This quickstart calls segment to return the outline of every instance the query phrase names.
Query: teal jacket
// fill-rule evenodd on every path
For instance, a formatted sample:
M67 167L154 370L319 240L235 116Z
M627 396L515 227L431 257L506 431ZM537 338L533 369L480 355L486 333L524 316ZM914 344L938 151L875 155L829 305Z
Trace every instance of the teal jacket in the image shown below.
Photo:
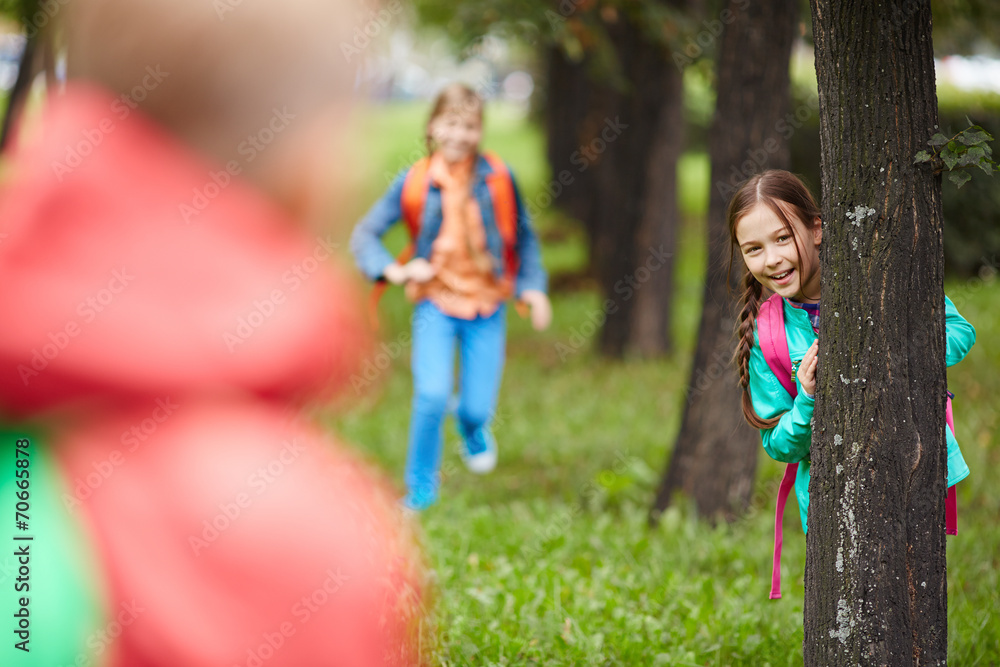
M795 487L803 530L807 529L807 514L809 498L811 425L815 400L807 396L796 383L799 392L794 401L777 379L766 362L755 330L754 346L751 350L749 364L749 385L752 403L758 415L766 420L782 413L778 423L772 429L761 429L763 447L769 456L778 461L799 464ZM975 343L976 336L975 329L958 312L951 300L946 295L946 365L950 366L960 362ZM817 336L813 330L806 312L784 301L785 329L793 370L797 370L800 361ZM970 472L951 429L946 428L948 481L949 487L964 479Z

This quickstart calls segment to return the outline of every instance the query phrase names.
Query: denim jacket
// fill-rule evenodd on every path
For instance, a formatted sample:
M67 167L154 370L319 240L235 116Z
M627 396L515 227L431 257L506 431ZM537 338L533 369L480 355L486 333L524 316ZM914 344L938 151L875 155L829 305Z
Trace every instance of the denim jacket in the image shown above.
M381 279L385 268L395 260L381 242L381 237L397 222L402 219L402 191L408 169L397 176L386 192L364 216L353 231L350 243L351 251L361 271L371 280ZM519 297L524 290L547 291L547 275L542 265L539 244L530 224L529 218L515 181L514 190L517 209L517 231L515 248L519 261L515 285L515 296ZM503 274L503 242L494 215L494 209L485 177L494 171L485 158L480 155L477 160L472 190L480 209L489 252L494 256L497 275ZM432 183L425 202L420 231L416 240L414 256L430 260L432 245L438 234L442 223L441 190Z
M755 330L755 344L750 353L749 370L751 400L755 410L760 417L767 419L783 413L777 425L770 429L761 429L763 446L768 455L779 461L799 464L795 487L803 530L806 531L809 496L811 429L814 401L802 391L796 378L798 393L794 400L782 386L766 362ZM946 364L950 366L960 362L975 343L976 336L975 329L958 312L951 300L945 296ZM785 331L794 370L816 337L806 312L784 301ZM966 477L970 472L951 429L946 427L947 455L947 486L952 486Z

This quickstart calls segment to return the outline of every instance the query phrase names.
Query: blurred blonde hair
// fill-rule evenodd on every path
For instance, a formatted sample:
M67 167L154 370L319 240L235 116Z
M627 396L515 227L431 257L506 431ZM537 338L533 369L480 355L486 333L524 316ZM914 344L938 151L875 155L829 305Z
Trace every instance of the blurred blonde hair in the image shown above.
M278 112L293 120L273 140L274 146L245 162L244 175L280 199L296 199L294 180L311 175L303 172L319 157L304 155L303 151L334 150L315 137L321 127L327 134L345 124L331 119L332 109L346 108L352 85L351 73L339 46L349 33L354 4L344 0L215 0L74 0L64 8L61 24L67 47L67 72L71 79L87 79L123 96L167 128L171 133L211 159L223 163L234 158L241 143L266 128ZM131 93L141 89L142 101ZM144 83L158 81L152 88Z

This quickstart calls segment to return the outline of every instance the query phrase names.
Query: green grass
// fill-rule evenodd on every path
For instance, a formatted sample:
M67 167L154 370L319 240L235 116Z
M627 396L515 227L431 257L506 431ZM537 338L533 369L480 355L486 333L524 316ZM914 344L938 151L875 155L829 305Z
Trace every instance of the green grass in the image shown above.
M781 467L761 453L756 492L749 515L734 524L712 527L697 520L687 504L669 509L656 530L646 528L645 513L677 432L694 339L704 255L696 196L681 205L690 217L681 236L676 313L677 353L663 361L608 363L592 354L593 322L599 310L597 294L586 291L554 295L555 324L547 333L532 332L526 322L511 314L507 365L495 431L500 444L500 465L492 475L477 478L464 470L458 456L459 438L448 422L441 501L420 517L427 556L436 580L428 637L433 665L801 665L803 581L805 542L794 511L789 510L783 559L783 601L768 601L773 498L769 491L781 476ZM1000 465L996 396L1000 395L1000 349L990 344L1000 333L993 306L1000 298L1000 281L949 285L948 293L978 330L979 342L966 361L951 370L958 434L973 474L959 486L959 536L948 539L950 660L955 665L1000 665L1000 526L1000 495L993 480ZM398 480L402 479L410 398L409 351L395 358L371 390L328 418L331 427ZM541 134L515 117L491 112L490 140L512 163L529 197L546 183ZM424 110L388 108L365 114L364 133L378 138L370 154L389 161L413 148ZM394 341L405 329L409 308L396 289L383 300L385 340ZM582 259L579 237L546 246L546 261L555 256L568 267ZM691 188L706 181L704 155L690 155L680 173ZM545 211L539 226L566 224ZM381 182L371 187L369 202L381 191Z

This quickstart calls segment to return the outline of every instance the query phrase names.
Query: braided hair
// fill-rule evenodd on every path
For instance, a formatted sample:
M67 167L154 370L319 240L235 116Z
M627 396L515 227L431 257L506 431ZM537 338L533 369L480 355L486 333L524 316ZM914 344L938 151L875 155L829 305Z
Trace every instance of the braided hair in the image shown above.
M753 176L740 185L730 201L727 211L727 222L732 246L739 247L735 230L740 220L759 204L767 205L783 224L796 244L796 251L801 259L801 252L790 218L795 217L808 227L810 222L820 217L820 211L810 191L798 177L788 171L772 169ZM739 383L743 390L741 400L742 411L747 422L757 429L769 429L775 427L781 415L768 419L761 418L753 407L749 386L749 358L753 347L757 316L764 298L763 287L744 265L743 287L735 333L738 340L733 360L737 367ZM732 255L728 270L732 271Z

